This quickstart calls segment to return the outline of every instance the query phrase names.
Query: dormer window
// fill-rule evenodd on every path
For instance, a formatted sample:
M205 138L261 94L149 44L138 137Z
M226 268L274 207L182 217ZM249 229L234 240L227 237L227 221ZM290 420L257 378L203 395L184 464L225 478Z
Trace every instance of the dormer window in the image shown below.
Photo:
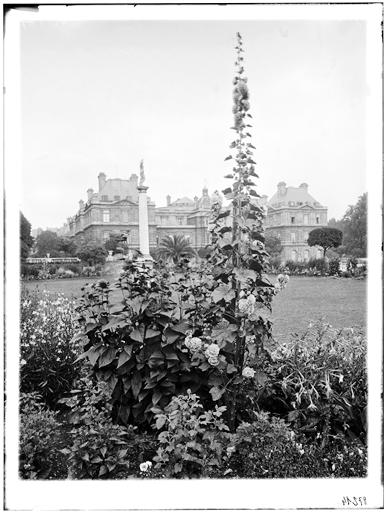
M101 199L103 202L107 202L108 200L108 196L106 195L102 195Z
M121 199L120 196L121 195L114 195L114 201L119 201Z

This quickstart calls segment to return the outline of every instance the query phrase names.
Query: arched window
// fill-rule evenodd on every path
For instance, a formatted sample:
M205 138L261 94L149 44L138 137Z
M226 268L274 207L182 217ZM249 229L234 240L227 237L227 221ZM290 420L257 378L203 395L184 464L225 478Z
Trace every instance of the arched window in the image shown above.
M109 223L110 221L110 211L108 210L103 210L103 223Z

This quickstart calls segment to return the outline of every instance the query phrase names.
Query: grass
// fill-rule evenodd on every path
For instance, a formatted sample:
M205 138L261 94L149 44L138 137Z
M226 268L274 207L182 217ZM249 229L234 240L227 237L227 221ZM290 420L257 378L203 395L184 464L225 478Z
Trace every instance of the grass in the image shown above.
M366 323L366 289L367 285L366 280L325 278L321 277L302 277L292 276L285 290L276 295L273 304L273 331L274 337L283 341L292 333L304 331L310 322L323 317L328 322L337 328L346 327L364 327ZM80 289L87 283L99 280L101 278L86 278L80 279L33 281L24 283L25 287L31 290L37 289L41 291L45 290L49 292L60 292L69 297L79 297L81 293ZM274 276L271 281L276 281Z

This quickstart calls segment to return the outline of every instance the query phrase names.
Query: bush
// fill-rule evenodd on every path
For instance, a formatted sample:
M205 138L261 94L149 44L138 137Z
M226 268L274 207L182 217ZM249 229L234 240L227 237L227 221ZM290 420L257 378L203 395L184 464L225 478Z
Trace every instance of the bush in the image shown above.
M328 270L329 275L340 275L340 260L338 259L333 259L328 262L329 267L329 272Z
M20 451L19 468L20 477L29 479L48 478L56 459L58 446L60 442L59 431L59 424L56 413L47 409L41 401L39 394L35 392L27 394L22 393L20 397L20 434L19 447Z
M73 321L75 310L75 301L56 294L22 291L21 297L20 352L21 361L20 380L21 392L28 393L36 391L40 393L43 398L50 407L54 406L59 398L72 388L73 382L80 370L80 365L75 362L79 352L79 346L72 339L75 333L73 325Z
M364 334L360 330L348 329L334 329L328 324L318 322L301 335L297 335L291 343L281 345L272 353L273 361L268 363L270 376L265 399L272 411L272 400L286 405L277 411L282 415L285 414L292 427L313 439L319 438L323 446L328 444L331 436L342 435L358 438L365 442L366 433L367 380L366 365L366 342Z
M39 270L41 269L41 266L22 263L21 266L21 274L22 278L27 279L37 279L39 274Z
M366 450L360 442L334 437L327 446L323 448L315 444L308 444L304 436L295 433L283 420L273 417L264 412L256 414L256 420L252 423L244 423L239 426L227 450L231 455L224 472L230 477L234 476L245 478L307 478L336 477L341 478L366 476Z
M158 436L160 446L157 451L157 455L152 459L156 462L155 470L160 469L165 476L190 477L210 476L214 468L221 468L223 461L227 456L226 448L228 443L228 439L225 434L229 429L221 417L226 407L217 407L212 411L204 411L197 395L193 394L188 390L187 395L175 397L162 413L156 414L156 427L160 429L167 427Z
M126 477L131 473L137 472L139 465L149 453L154 454L155 449L152 445L152 439L145 435L140 438L132 427L127 428L111 423L111 404L109 398L110 392L107 384L102 382L96 383L92 382L89 377L84 377L78 381L78 389L73 391L71 398L62 399L61 402L71 409L67 418L73 426L71 433L72 443L60 451L68 457L68 478L115 478Z
M307 265L310 270L312 270L320 275L325 275L328 271L328 266L327 261L323 258L314 258L316 259L311 259L309 260Z

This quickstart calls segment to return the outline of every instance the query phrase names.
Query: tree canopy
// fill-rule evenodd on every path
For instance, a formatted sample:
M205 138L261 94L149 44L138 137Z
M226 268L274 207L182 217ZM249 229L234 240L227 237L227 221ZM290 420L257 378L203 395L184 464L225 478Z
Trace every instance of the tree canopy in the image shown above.
M343 238L342 245L340 252L356 257L365 257L367 253L367 193L360 196L356 204L348 207L342 219L338 220L333 218L328 222L329 227L340 229L343 233Z
M342 243L342 231L334 228L325 227L315 229L310 232L307 242L309 246L318 246L322 247L324 252L323 257L325 257L327 249L340 246Z
M34 241L31 235L31 225L29 221L25 217L21 211L20 213L20 257L23 259L27 258Z
M265 239L265 248L268 254L273 258L279 256L282 251L283 247L280 239L276 236L270 235L272 236L267 236Z
M191 245L189 240L184 235L180 234L173 235L169 235L165 237L161 240L160 244L157 250L157 256L161 259L167 261L172 262L176 264L180 263L183 258L189 258L195 256L196 252Z
M106 260L107 252L105 248L101 246L94 242L87 242L79 248L76 255L79 258L85 263L91 266L94 266L98 264L104 264Z
M49 253L51 257L55 257L58 252L58 238L57 234L49 230L45 230L37 236L36 241L36 245L37 251L36 255L39 257L46 257Z

